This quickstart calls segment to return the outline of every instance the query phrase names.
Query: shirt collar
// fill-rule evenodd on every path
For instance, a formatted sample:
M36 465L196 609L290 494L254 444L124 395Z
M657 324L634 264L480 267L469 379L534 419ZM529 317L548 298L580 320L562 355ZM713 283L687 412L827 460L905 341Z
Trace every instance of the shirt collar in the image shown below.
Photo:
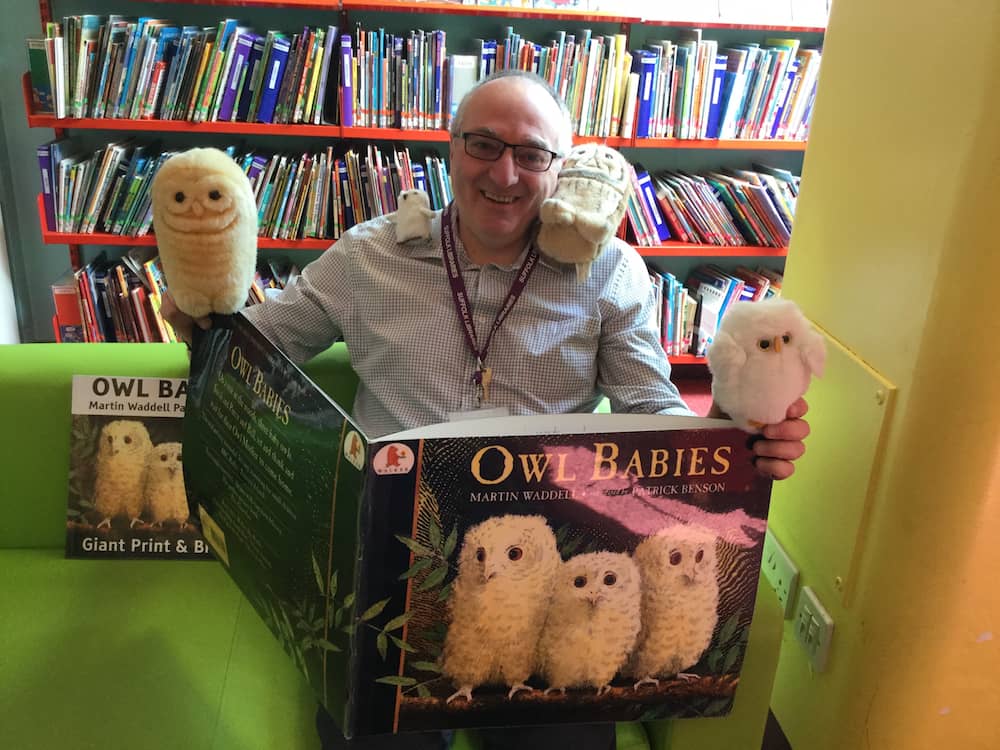
M410 257L423 259L434 258L441 258L441 248L439 240L441 233L442 210L437 210L431 220L431 239L427 241L401 243L400 246ZM539 260L540 264L558 273L576 272L574 265L560 262L550 258L543 253L539 253ZM456 230L455 236L460 260L463 266L473 265ZM523 262L530 246L528 244L511 265L509 269L518 269ZM453 210L453 216L457 218L457 210Z

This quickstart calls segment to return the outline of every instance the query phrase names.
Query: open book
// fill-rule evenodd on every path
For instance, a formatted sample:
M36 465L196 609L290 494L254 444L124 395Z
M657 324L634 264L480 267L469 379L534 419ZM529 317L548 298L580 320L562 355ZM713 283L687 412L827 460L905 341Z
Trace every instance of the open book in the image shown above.
M205 538L348 736L443 728L726 715L739 680L754 602L771 482L754 472L745 434L724 421L651 415L571 415L499 418L452 422L370 440L351 418L240 314L225 328L214 327L194 350L185 421L185 475L190 501L201 519Z

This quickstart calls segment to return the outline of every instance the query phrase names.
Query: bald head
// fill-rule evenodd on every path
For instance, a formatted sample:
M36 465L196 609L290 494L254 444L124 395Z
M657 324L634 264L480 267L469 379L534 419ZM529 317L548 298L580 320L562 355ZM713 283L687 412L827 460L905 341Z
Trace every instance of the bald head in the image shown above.
M572 146L573 132L570 113L565 103L555 90L542 78L531 72L514 69L506 69L495 73L474 85L460 102L450 130L452 136L460 136L463 131L463 122L470 102L479 97L496 97L502 100L507 97L530 96L537 99L539 106L551 109L552 119L557 131L557 142L553 144L560 154L565 154Z

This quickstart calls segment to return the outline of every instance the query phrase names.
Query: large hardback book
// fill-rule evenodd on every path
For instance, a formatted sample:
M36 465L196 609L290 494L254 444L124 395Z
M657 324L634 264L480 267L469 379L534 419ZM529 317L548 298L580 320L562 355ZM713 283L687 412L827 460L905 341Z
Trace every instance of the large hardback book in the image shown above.
M173 378L77 375L73 377L66 548L66 557L211 559L209 549L201 536L197 519L190 518L183 478L182 428L186 397L186 380Z
M212 549L348 737L445 728L718 716L729 712L739 681L753 610L771 482L754 471L745 435L728 421L656 415L561 415L462 420L370 439L349 415L240 314L206 332L194 348L184 429L185 473L189 499Z

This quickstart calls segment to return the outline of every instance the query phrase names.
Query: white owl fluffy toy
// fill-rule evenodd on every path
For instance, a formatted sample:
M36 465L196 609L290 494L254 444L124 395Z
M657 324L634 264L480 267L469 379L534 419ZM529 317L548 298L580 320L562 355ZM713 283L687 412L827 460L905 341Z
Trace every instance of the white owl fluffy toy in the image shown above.
M429 207L429 197L423 190L415 189L409 189L401 192L398 197L396 211L385 216L395 225L397 242L401 243L415 239L429 239L431 235L431 219L435 214Z
M544 201L540 209L541 225L537 240L539 250L556 261L576 264L578 278L582 281L588 277L590 266L611 239L625 214L628 195L631 188L629 164L617 150L600 144L580 144L570 150L559 173L554 194Z
M197 319L213 313L232 314L244 306L254 275L257 245L257 210L251 184L239 166L223 151L212 148L194 148L168 158L157 172L151 187L154 227L163 268L170 292L180 310Z
M826 353L823 337L813 329L796 304L790 300L775 298L756 302L736 302L724 316L716 336L707 351L708 366L713 375L712 392L715 403L734 420L738 427L750 433L760 432L764 425L780 422L785 419L788 407L806 392L812 376L822 377Z

